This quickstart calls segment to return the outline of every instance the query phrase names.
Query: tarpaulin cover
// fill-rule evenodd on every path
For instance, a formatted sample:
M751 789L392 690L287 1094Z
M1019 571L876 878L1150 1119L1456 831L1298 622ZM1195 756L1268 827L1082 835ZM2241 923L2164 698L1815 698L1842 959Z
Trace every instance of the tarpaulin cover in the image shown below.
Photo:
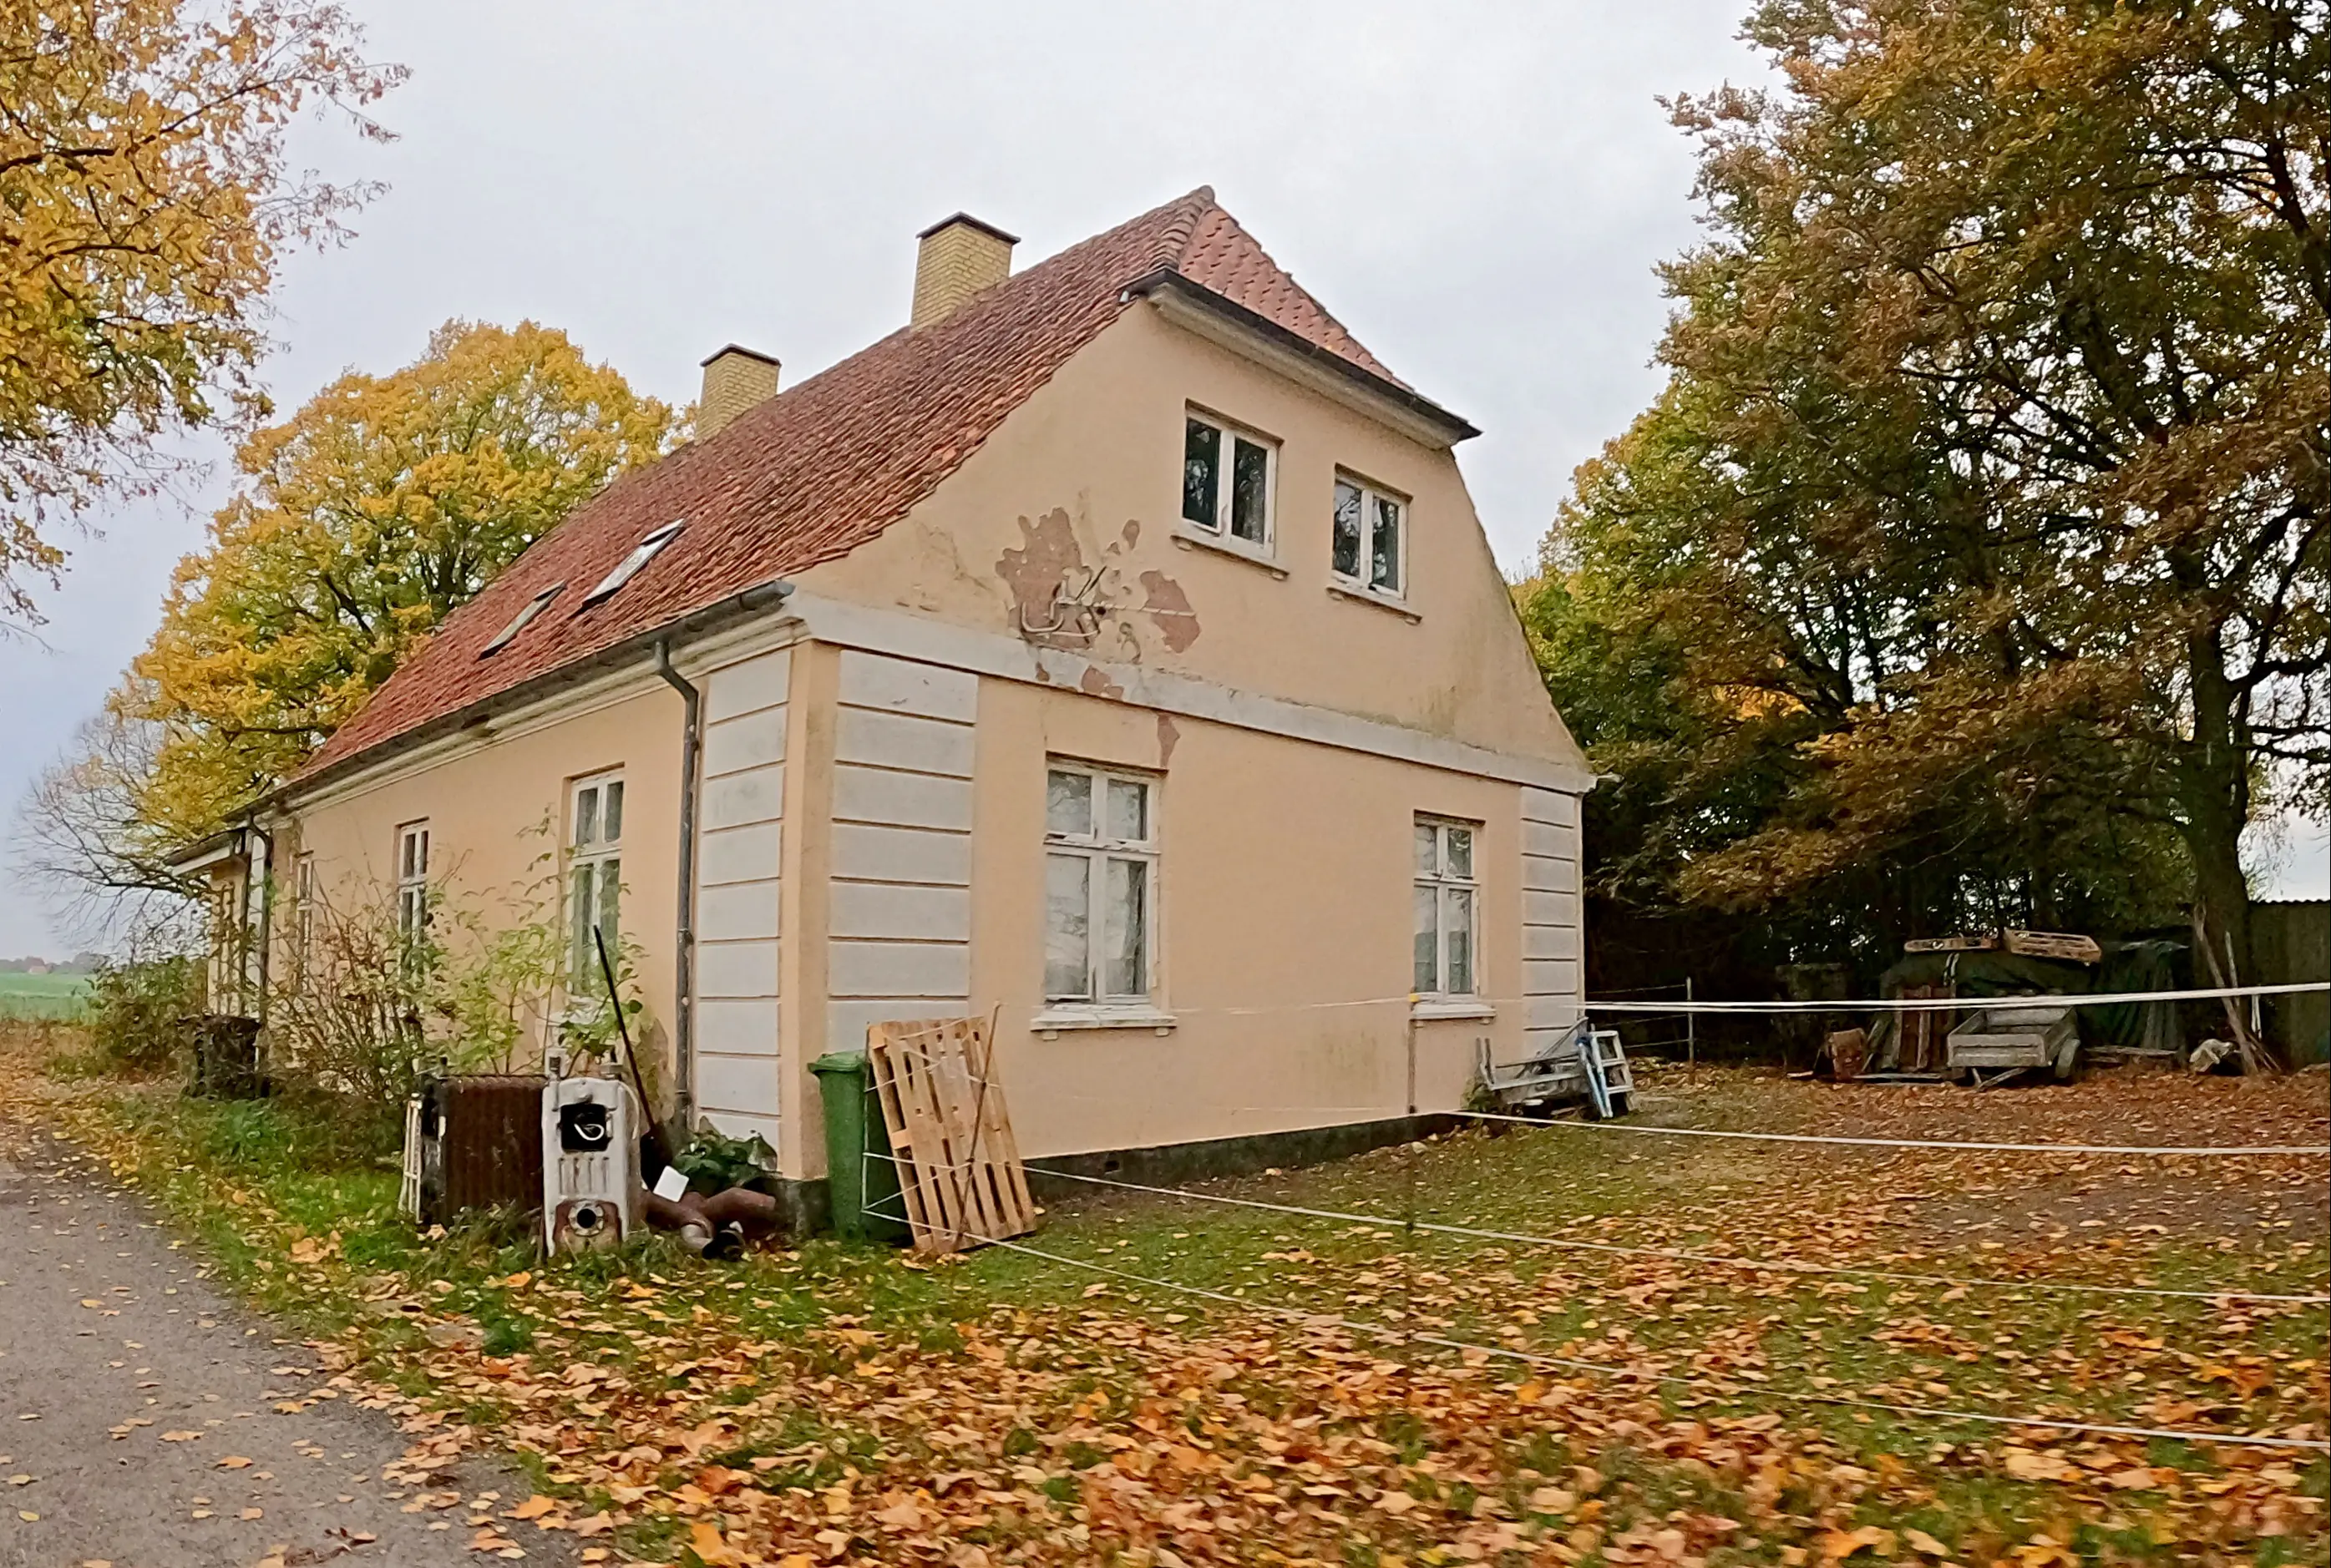
M1911 987L1950 986L1957 997L1974 999L2041 994L2124 993L2176 989L2175 960L2185 946L2167 939L2100 943L2104 956L2096 965L1998 951L1939 952L1908 954L1882 974L1878 985L1880 998L1898 998ZM2076 1014L2083 1044L2092 1047L2183 1053L2184 1041L2174 1002L2120 1003L2079 1009ZM1870 1070L1897 1070L1900 1050L1899 1013L1881 1013L1870 1030Z

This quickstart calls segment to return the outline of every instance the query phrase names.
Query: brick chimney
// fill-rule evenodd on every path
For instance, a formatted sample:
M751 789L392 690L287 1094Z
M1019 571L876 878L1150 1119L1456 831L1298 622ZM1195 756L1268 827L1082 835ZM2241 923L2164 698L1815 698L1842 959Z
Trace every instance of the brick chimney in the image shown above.
M695 440L709 438L753 406L776 394L781 363L775 358L731 343L702 361L702 385L696 423Z
M946 318L981 291L1010 276L1012 252L1019 238L960 212L920 232L910 326L918 329Z

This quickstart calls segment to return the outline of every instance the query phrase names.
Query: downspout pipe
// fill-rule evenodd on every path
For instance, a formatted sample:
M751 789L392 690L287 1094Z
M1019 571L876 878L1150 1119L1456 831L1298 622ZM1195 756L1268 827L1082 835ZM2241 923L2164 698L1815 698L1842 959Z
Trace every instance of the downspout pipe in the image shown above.
M677 920L675 944L674 1098L679 1140L683 1143L693 1134L693 1070L695 939L694 920L698 807L701 743L701 690L680 674L671 661L670 639L659 639L654 646L657 674L680 695L684 706L680 770L680 790L679 819Z

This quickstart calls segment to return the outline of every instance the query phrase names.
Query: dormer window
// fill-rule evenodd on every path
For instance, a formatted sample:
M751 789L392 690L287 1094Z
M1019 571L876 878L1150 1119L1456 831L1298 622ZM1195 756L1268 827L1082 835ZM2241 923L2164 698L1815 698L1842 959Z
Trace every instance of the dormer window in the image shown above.
M653 558L685 527L682 521L673 521L654 530L641 539L629 555L590 590L578 607L578 613L603 602L614 594Z
M1276 445L1266 438L1235 429L1213 418L1191 410L1185 418L1183 521L1187 527L1262 551L1269 550L1272 539L1271 514Z
M519 634L551 603L566 584L562 582L552 585L537 594L480 651L478 657L484 658L497 653L510 643Z

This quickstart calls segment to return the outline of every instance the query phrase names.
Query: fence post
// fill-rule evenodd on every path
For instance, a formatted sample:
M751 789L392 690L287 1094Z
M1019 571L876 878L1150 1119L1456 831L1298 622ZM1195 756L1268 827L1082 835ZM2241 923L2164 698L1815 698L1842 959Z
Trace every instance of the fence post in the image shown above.
M1693 980L1689 974L1684 983L1687 1004L1686 1019L1687 1028L1688 1066L1696 1067L1696 1012L1690 1008L1694 999Z

